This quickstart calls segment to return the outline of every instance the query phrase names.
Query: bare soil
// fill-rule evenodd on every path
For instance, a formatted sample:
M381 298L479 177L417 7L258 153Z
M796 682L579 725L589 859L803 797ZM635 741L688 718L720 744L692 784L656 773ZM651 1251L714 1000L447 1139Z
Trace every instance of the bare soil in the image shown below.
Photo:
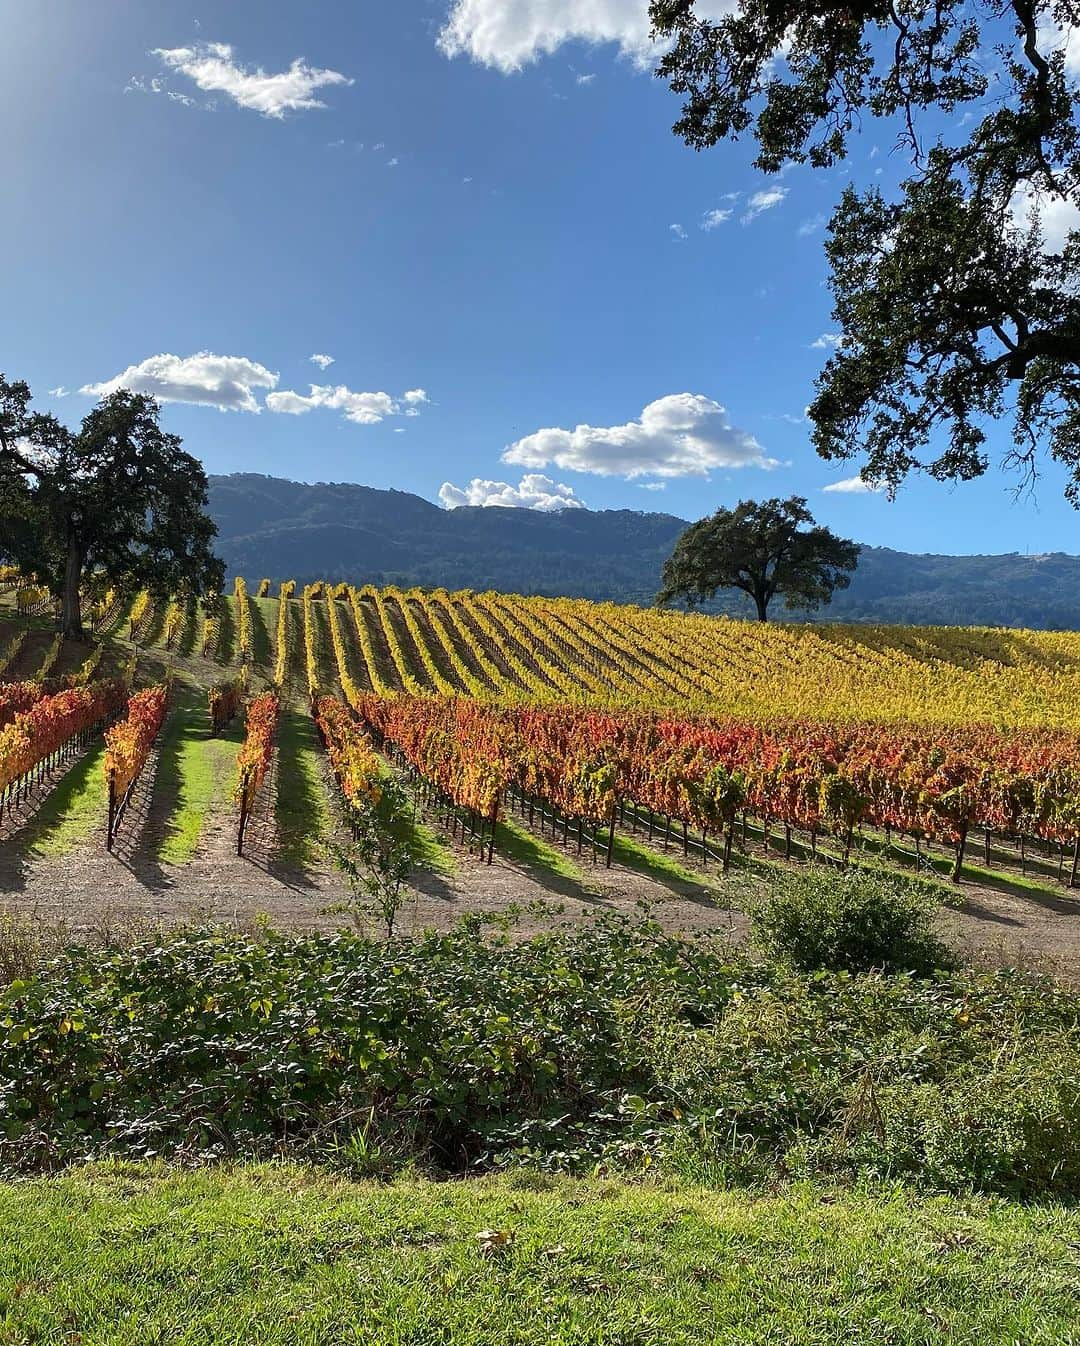
M222 921L244 925L264 916L280 929L334 929L352 919L332 910L349 897L341 878L326 865L291 870L277 860L270 798L261 801L243 858L235 854L235 819L228 813L208 818L196 857L185 865L166 865L155 858L162 820L156 807L152 763L131 804L115 854L109 855L98 835L61 859L28 855L17 832L0 846L0 909L87 934L131 922L159 924ZM704 872L700 884L645 873L617 864L611 869L570 852L583 877L561 877L546 867L517 862L496 852L491 866L456 841L452 846L456 872L449 876L426 872L418 875L398 919L401 932L448 927L466 912L498 916L519 908L519 933L604 912L638 915L645 903L651 916L667 929L685 932L715 932L741 942L748 932L743 907L762 882L748 868L736 868L727 879ZM958 892L959 908L942 910L941 931L966 960L982 965L1049 971L1080 982L1080 900L1032 890L1003 891L966 884Z

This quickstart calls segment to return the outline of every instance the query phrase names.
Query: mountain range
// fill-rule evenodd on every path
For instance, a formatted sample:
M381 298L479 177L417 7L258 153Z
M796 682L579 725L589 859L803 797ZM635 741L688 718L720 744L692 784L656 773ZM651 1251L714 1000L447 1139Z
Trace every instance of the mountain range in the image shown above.
M440 586L650 604L658 587L661 568L687 521L665 513L573 509L555 513L496 507L443 509L411 493L344 483L302 484L252 473L210 477L210 511L219 529L217 548L232 576L340 580L358 583ZM864 545L853 581L816 619L937 624L969 624L1071 629L1080 628L1080 558L1065 554L956 556L913 554ZM750 616L739 594L728 594L716 601L715 610ZM799 617L776 605L775 617Z

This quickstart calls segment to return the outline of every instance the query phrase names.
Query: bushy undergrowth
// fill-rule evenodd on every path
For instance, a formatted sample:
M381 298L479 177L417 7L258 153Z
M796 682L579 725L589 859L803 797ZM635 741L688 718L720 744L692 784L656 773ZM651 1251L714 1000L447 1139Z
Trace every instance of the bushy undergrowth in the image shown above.
M468 922L449 933L377 943L349 933L327 936L192 930L114 950L72 949L0 995L0 1161L9 1169L40 1169L106 1153L193 1159L282 1153L341 1164L356 1172L389 1173L408 1165L457 1174L521 1162L557 1169L668 1167L710 1180L809 1172L919 1174L936 1185L1059 1194L1080 1190L1080 997L1051 982L1010 975L940 974L931 978L796 972L757 964L710 940L679 941L648 923L609 919L515 943Z
M891 875L878 875L855 869L839 874L833 869L814 868L778 874L766 895L750 913L753 935L766 956L801 971L829 970L854 972L887 971L923 973L952 965L953 960L933 930L938 903L918 885Z

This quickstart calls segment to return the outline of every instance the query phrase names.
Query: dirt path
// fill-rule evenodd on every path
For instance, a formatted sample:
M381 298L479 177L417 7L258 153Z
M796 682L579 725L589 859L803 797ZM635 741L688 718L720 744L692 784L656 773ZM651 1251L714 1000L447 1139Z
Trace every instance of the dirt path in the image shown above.
M206 920L248 923L265 914L278 927L290 929L334 928L345 919L327 910L347 899L347 891L338 876L319 863L291 870L275 860L270 812L263 803L264 825L255 829L245 857L235 855L235 819L222 813L210 819L194 860L176 867L147 859L155 812L145 807L154 783L149 775L134 799L117 855L107 855L97 835L63 859L24 856L10 841L0 848L0 909L29 915L48 924L63 923L74 932L98 930L131 921L167 924ZM558 875L546 867L497 852L490 867L457 843L451 843L453 874L421 873L406 899L398 926L404 932L451 926L462 914L474 912L497 916L522 907L519 929L525 931L606 911L637 915L642 902L665 928L689 932L718 931L741 941L748 930L742 908L759 883L741 869L725 880L708 874L700 885L583 859L579 878ZM941 931L965 957L980 964L1055 971L1074 980L1080 978L1080 901L1034 893L1025 896L964 887L962 909L942 911Z

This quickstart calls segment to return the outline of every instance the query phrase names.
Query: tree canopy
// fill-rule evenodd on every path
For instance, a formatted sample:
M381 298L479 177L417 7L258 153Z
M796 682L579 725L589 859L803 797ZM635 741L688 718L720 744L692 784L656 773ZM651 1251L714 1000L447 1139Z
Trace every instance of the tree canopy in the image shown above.
M692 606L708 601L721 588L740 589L753 599L759 620L766 621L771 600L781 594L788 609L812 610L829 603L835 590L847 588L858 561L859 545L838 537L823 526L815 525L804 498L793 496L785 501L775 498L762 502L742 501L734 510L723 508L685 529L663 569L662 588L656 602L664 604L680 599Z
M651 0L654 31L670 43L657 71L686 102L674 131L698 149L749 133L757 140L757 167L772 174L793 163L828 169L846 156L852 133L868 119L881 119L911 166L895 200L875 188L846 187L829 224L826 247L840 343L821 373L810 412L816 450L826 459L863 458L862 476L894 491L911 470L922 468L941 480L970 480L988 469L987 424L1012 414L1012 443L1005 464L1021 471L1020 485L1034 483L1045 451L1067 468L1067 498L1080 507L1080 174L1080 94L1064 43L1072 28L1080 39L1080 3L1067 0L745 0L731 15L710 22L697 16L693 0Z
M110 394L88 413L76 433L50 415L32 412L29 385L0 376L0 554L43 581L62 602L64 634L81 636L80 587L93 575L114 586L142 586L159 595L184 589L196 593L222 587L224 567L211 551L216 528L207 514L207 478L199 461L182 450L180 437L161 430L158 405L152 397L123 390Z

